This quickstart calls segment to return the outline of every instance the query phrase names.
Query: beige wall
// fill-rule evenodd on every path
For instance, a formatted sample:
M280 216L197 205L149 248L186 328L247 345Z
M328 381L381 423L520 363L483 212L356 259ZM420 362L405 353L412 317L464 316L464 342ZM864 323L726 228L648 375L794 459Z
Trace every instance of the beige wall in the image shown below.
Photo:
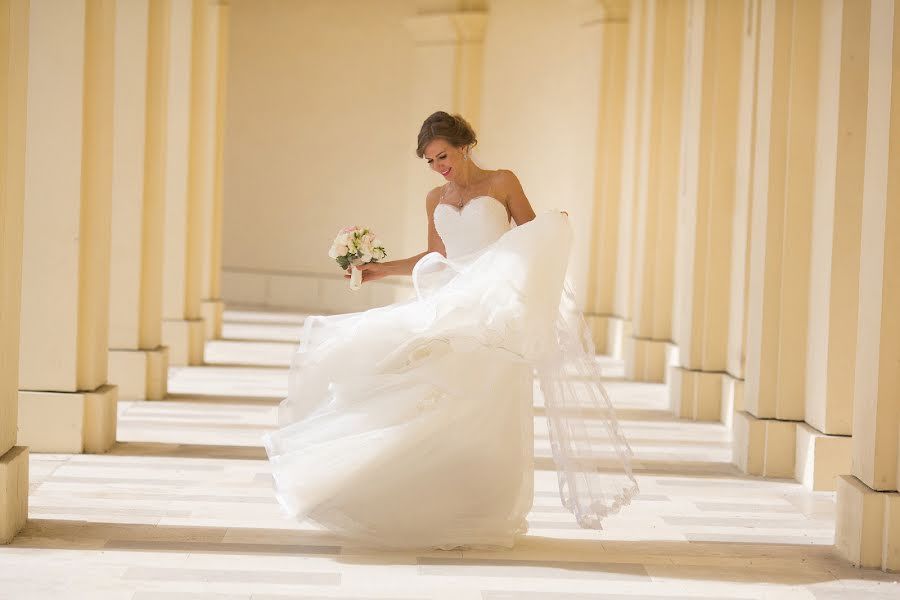
M410 175L427 167L414 156L415 137L426 114L413 114L415 59L410 17L435 8L412 1L234 0L232 4L226 132L223 297L228 302L333 311L351 310L394 300L398 280L351 295L326 251L336 230L350 223L369 225L381 236L392 258L419 251L425 226L424 196L429 186L442 183L437 175L422 180L422 204L410 206L406 199ZM595 15L581 3L540 0L499 0L491 2L484 45L483 80L477 160L485 167L515 170L536 210L562 206L571 212L580 243L587 247L592 209L601 35ZM588 266L586 253L578 252L571 273L583 296ZM453 97L432 109L452 109ZM451 65L433 64L437 72Z
M315 291L319 285L322 299L346 289L337 267L326 253L336 231L350 223L371 226L381 237L389 252L403 245L404 232L399 214L405 204L407 170L414 158L415 130L404 108L410 102L412 41L403 21L415 14L415 3L410 0L376 2L315 0L235 0L232 4L225 153L223 297L231 301L317 308L326 306ZM357 299L340 293L337 308L351 308L339 302ZM331 278L320 282L319 273Z
M565 208L570 214L576 234L576 247L586 250L574 253L570 272L584 304L588 265L587 256L592 220L601 47L602 37L595 16L575 2L548 2L544 0L494 0L491 4L485 43L485 77L482 100L480 156L488 168L508 168L516 172L537 213L552 208Z

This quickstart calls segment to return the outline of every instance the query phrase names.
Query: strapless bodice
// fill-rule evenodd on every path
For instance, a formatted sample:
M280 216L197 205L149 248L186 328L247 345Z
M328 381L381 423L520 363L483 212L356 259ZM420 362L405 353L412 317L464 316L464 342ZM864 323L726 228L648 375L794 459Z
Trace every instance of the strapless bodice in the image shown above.
M498 200L490 196L479 196L470 200L460 209L450 204L442 203L437 205L434 212L434 226L443 241L448 258L460 257L480 250L493 243L510 229L510 220L505 206Z

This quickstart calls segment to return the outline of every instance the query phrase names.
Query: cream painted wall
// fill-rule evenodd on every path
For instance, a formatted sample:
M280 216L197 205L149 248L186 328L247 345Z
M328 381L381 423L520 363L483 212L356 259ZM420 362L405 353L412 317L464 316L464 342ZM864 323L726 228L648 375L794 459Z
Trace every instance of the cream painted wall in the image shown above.
M412 39L404 27L404 20L416 14L413 0L343 0L234 0L231 5L228 99L226 122L223 252L223 295L226 301L317 309L354 309L365 303L392 299L345 293L346 285L327 252L335 232L349 224L368 225L378 233L389 251L402 245L407 172L414 157L416 129L411 128L406 108L411 99ZM333 307L320 305L335 299Z
M410 172L425 167L414 155L415 137L424 115L413 115L413 39L403 22L429 6L410 0L369 2L361 0L233 0L231 7L230 65L226 130L223 296L227 302L330 311L354 310L392 301L403 279L352 295L326 252L335 231L348 224L365 224L376 230L388 248L403 249L414 235L404 229L410 220L405 198ZM591 227L601 38L597 20L583 2L540 0L496 0L490 3L486 37L478 159L485 168L507 168L516 171L537 211L557 206L571 211L579 245L586 250ZM571 273L583 297L588 266L586 252L576 252ZM428 186L442 183L436 175L422 186L423 201ZM413 215L411 221L425 227L424 205L421 220Z
M562 208L569 212L577 239L570 270L583 307L586 294L588 262L587 257L592 220L600 66L601 35L590 12L586 11L583 3L539 0L494 0L491 4L485 43L485 63L479 155L487 168L510 168L517 174L537 213L548 208Z

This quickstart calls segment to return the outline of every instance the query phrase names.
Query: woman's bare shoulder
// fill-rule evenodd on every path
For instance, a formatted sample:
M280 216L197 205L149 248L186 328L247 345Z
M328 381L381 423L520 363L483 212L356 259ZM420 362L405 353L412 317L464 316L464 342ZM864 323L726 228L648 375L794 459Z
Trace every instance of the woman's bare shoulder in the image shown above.
M512 186L518 186L519 182L518 178L512 170L506 169L498 169L492 172L492 181L494 185L503 187Z
M506 169L496 169L491 176L491 189L506 197L517 192L521 189L521 185L517 176L512 170Z
M426 197L426 205L431 206L435 205L440 202L444 195L444 190L445 186L444 185L433 188L429 191Z

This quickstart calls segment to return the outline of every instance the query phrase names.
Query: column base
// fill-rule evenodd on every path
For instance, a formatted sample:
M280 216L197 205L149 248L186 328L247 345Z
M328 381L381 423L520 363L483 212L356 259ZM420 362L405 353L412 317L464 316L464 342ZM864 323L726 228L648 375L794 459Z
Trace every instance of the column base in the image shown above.
M835 548L840 555L856 566L894 570L900 568L900 528L897 523L900 519L900 495L895 492L880 492L873 490L852 475L840 475L837 480L837 511L835 527Z
M623 349L625 364L625 377L629 380L654 383L665 383L669 348L670 342L637 338L626 338Z
M733 462L746 474L777 478L792 478L794 474L796 435L797 422L771 419L759 419L747 412L741 411L734 414Z
M722 421L722 415L726 412L723 408L723 381L726 377L724 373L692 370L677 366L670 367L668 376L669 382L670 407L676 417L700 421Z
M201 314L205 324L205 339L209 340L222 339L222 327L225 304L224 301L217 299L201 300Z
M162 346L152 350L131 350L109 349L109 380L115 382L119 389L119 400L160 400L165 398L167 394L168 364L168 347Z
M25 525L28 512L29 472L29 453L28 448L21 446L15 446L0 457L0 544L8 544Z
M37 453L104 453L116 442L118 388L114 385L105 385L88 392L49 392L19 391L18 443Z
M736 412L744 410L743 394L744 386L744 381L740 379L735 378L726 372L722 377L721 384L722 404L720 420L729 430L733 430L734 416Z
M606 315L594 315L586 314L585 319L591 333L596 352L599 354L609 356L613 358L622 358L622 343L623 323L622 319Z
M178 320L174 319L170 320L166 319L162 323L162 338L164 343L169 349L168 359L170 366L198 366L204 364L205 328L204 319Z
M798 423L796 432L795 479L812 491L836 491L837 476L851 471L851 462L852 444L850 436L835 436L823 434L806 423Z

